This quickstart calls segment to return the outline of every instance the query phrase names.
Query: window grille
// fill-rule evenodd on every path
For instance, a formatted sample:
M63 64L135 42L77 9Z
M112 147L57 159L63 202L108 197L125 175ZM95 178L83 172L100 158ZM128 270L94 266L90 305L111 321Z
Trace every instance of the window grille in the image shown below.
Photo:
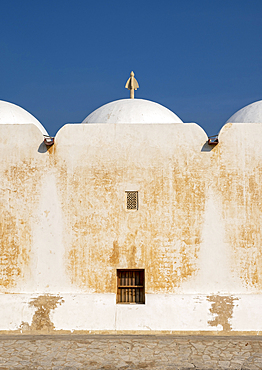
M145 275L143 269L136 270L132 269L125 270L121 269L122 270L117 270L117 303L126 303L145 304L145 281L144 277Z
M126 206L127 210L137 210L138 208L138 192L136 191L127 191L126 194Z

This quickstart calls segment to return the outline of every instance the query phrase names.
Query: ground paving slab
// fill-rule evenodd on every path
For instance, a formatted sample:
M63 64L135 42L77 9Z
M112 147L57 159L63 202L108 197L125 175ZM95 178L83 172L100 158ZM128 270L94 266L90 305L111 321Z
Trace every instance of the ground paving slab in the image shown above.
M262 369L262 337L256 336L223 337L203 336L144 335L73 335L30 335L0 336L0 369L44 369L65 370L82 369L121 370L148 369L187 370L191 369L206 370L216 369L253 370Z

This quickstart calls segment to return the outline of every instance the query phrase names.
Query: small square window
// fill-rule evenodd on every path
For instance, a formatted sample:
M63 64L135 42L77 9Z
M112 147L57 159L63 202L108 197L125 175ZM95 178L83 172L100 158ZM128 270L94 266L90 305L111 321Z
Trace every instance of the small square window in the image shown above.
M126 191L126 209L129 210L137 210L138 208L138 192L136 191Z
M118 269L117 272L117 303L141 304L145 304L145 276L144 269Z

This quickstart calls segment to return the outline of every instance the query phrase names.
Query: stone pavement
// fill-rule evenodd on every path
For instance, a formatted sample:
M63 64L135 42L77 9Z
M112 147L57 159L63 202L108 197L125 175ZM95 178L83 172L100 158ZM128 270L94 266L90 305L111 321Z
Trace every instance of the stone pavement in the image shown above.
M207 369L237 369L241 370L262 369L262 337L249 336L243 337L198 336L150 335L73 335L16 335L0 336L0 369L102 369L106 370L121 369Z

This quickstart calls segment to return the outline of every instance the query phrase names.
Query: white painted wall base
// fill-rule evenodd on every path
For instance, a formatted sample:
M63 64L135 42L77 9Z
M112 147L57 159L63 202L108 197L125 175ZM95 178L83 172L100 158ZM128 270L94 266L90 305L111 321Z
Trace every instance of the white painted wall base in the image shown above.
M150 333L150 331L195 332L224 332L222 323L226 320L231 327L230 332L262 332L262 318L260 311L262 304L262 296L249 294L229 297L234 300L230 317L230 309L227 317L223 319L218 308L218 313L210 312L213 304L211 296L199 295L159 295L146 294L146 305L126 304L116 304L116 294L63 294L60 298L64 301L50 312L50 319L57 331L105 331L129 331ZM0 298L0 331L11 331L31 328L33 317L37 309L29 305L38 295L18 294L2 294ZM221 324L215 325L211 323L218 317ZM52 296L46 295L47 299Z

